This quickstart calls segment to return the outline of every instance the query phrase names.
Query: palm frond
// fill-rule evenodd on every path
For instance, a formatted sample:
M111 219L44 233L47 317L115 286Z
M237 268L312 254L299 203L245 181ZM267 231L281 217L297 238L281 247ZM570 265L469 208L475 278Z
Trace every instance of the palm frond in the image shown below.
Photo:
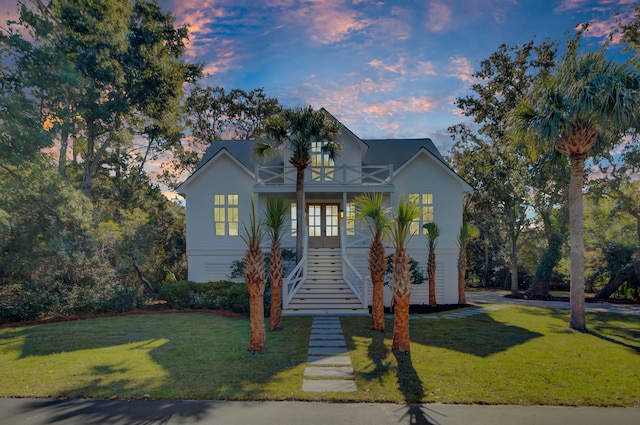
M440 228L434 222L424 223L423 227L426 231L430 246L431 246L435 247L437 239L440 235Z
M388 209L384 205L384 198L382 193L365 193L354 198L356 208L355 215L357 220L364 222L369 226L372 235L379 235L384 237L388 231L390 223L388 212Z
M250 216L249 225L243 222L242 231L240 235L242 239L245 243L249 249L254 249L259 248L262 240L263 234L263 228L261 222L257 220L255 208L255 202L252 195L251 202L251 212Z
M419 217L420 213L419 207L405 196L401 196L398 201L397 210L390 227L390 235L396 249L401 249L405 247L409 234L411 222Z
M288 213L288 208L283 199L269 199L265 207L263 215L263 221L262 223L270 237L272 242L280 241L282 237Z

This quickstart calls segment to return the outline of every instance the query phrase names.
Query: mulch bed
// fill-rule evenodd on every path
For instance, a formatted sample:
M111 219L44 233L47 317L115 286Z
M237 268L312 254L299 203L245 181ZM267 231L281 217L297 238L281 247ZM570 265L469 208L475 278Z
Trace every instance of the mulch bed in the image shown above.
M409 314L430 314L443 312L455 310L467 307L472 307L468 304L445 304L439 305L432 307L426 304L417 305L412 303L409 308ZM392 314L393 312L391 308L385 306L385 314Z

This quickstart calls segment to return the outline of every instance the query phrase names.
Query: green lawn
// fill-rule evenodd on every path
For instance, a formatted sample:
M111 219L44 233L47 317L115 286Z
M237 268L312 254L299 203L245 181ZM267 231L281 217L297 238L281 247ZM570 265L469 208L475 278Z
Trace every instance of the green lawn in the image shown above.
M159 398L220 399L272 399L468 403L640 406L640 317L597 313L587 314L590 333L584 334L568 330L568 311L526 307L511 307L462 319L415 320L411 321L412 351L410 357L391 355L392 320L388 321L386 334L369 331L370 319L366 317L346 317L341 320L355 370L358 389L355 393L316 394L301 392L311 318L285 317L285 331L267 334L268 353L253 356L246 351L248 344L248 320L202 313L129 316L0 329L0 396Z

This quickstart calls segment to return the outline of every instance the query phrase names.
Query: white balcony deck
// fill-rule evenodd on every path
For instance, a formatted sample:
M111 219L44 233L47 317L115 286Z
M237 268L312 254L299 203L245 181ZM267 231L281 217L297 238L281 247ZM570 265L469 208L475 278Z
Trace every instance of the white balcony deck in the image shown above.
M330 191L362 191L360 190L391 192L394 186L393 181L393 165L373 166L348 166L321 167L308 167L305 172L305 191L309 192ZM296 169L290 166L256 166L254 192L295 191L296 175Z

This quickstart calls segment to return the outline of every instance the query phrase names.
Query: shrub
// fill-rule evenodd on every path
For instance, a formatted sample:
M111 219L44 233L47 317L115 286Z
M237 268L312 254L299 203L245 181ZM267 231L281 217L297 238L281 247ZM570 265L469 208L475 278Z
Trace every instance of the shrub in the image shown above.
M410 268L412 276L412 284L421 284L427 280L425 272L416 260L410 257ZM387 267L385 275L385 280L384 282L386 286L391 283L393 268L393 254L387 255Z
M172 282L166 283L160 288L159 295L161 299L166 301L167 305L171 308L178 309L183 309L191 307L191 286L192 282L184 281L178 281L176 282Z
M206 308L211 309L224 309L243 314L248 314L249 310L249 298L246 284L224 281L200 283L185 281L165 283L160 290L160 298L166 301L168 306L172 308L179 309L191 308L198 309Z
M17 284L3 285L0 289L0 321L12 322L34 320L45 317L62 317L77 314L85 314L128 311L146 304L139 287L130 287L117 282L110 281L98 282L92 285L75 285L57 281L47 286L26 282Z

